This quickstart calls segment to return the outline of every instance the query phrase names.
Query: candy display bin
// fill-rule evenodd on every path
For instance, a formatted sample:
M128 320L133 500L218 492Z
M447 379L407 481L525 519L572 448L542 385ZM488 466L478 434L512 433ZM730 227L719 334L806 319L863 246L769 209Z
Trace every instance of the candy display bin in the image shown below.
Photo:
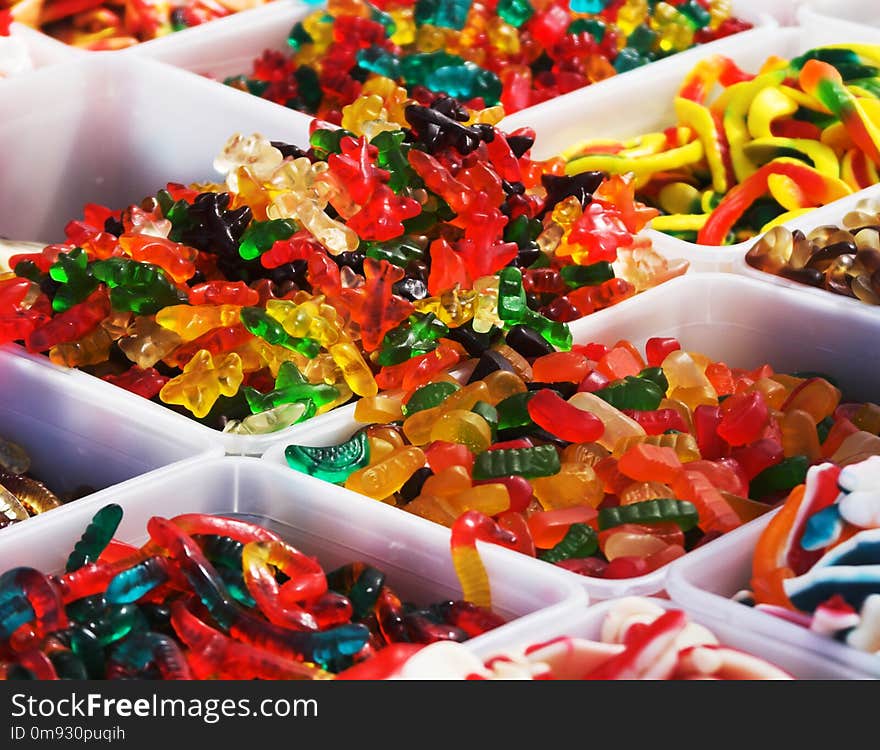
M731 274L705 273L675 279L656 289L649 290L619 306L574 322L571 326L575 341L613 342L625 337L641 349L649 337L670 336L680 339L683 349L701 352L732 367L753 368L768 362L777 371L821 371L832 376L847 398L876 402L878 396L878 381L875 373L880 365L880 350L870 345L880 334L880 320L869 306L842 305L830 293L821 298L797 289L775 288L751 279Z
M714 542L711 551L708 547L696 551L670 565L667 581L667 590L672 600L705 618L708 626L715 627L715 623L723 623L742 632L749 632L800 650L804 662L817 657L870 678L880 678L880 656L860 651L826 636L820 635L798 625L732 600L734 594L749 587L753 552L758 539L771 519L768 515L747 526L737 530Z
M260 132L272 139L301 144L307 141L310 118L152 61L114 55L97 55L46 68L3 84L4 119L0 123L0 147L4 154L4 168L0 174L0 192L5 198L0 214L0 235L13 240L55 242L64 239L63 228L70 219L81 216L84 203L93 202L119 208L155 193L169 181L188 182L214 180L220 176L211 167L213 159L233 132ZM51 110L42 105L51 100Z
M57 58L63 55L68 58L72 55L76 56L113 57L132 53L160 57L165 54L167 48L185 47L191 43L198 44L200 39L216 32L222 39L225 31L248 27L266 13L273 14L292 5L315 8L320 6L320 2L309 6L296 0L271 0L262 5L235 13L195 26L187 28L119 50L106 50L94 51L82 49L65 43L39 30L19 24L13 24L13 34L25 34L44 55Z
M740 0L741 13L762 13L768 15L776 21L783 25L797 25L797 12L800 6L811 1L809 0Z
M49 364L20 357L3 346L0 350L0 419L3 425L0 437L22 445L31 460L30 475L41 480L56 493L71 493L85 487L100 491L109 488L115 492L146 473L174 463L186 463L223 454L217 441L208 439L196 426L178 426L166 416L109 394L97 400L88 384ZM59 517L90 501L86 497L0 530L0 546L13 539L26 527L44 518ZM23 553L18 563L29 556Z
M267 49L289 52L287 39L292 26L316 10L320 5L284 0L277 0L263 8L261 13L239 14L239 23L222 25L213 23L206 25L203 33L197 35L198 28L186 31L187 39L173 35L130 48L126 52L141 55L220 80L227 76L250 73L253 61ZM774 15L753 0L733 0L732 13L758 27L775 25ZM707 51L715 48L718 41L698 47ZM785 0L777 0L781 5Z
M365 504L308 477L298 477L253 458L224 457L186 466L170 467L141 480L94 495L89 501L68 507L65 514L57 513L22 524L20 532L0 540L0 570L7 570L26 561L28 565L49 573L63 569L65 560L95 512L109 502L121 504L125 514L115 538L138 545L146 541L146 523L154 515L170 517L187 512L229 515L265 525L308 555L315 556L326 571L350 562L363 561L385 570L389 584L401 598L424 604L462 597L452 564L447 530L421 525L391 508ZM585 593L554 571L508 551L482 544L481 552L491 583L494 610L507 619L544 628L573 606L585 606ZM473 643L489 648L500 642L509 624L474 639Z
M4 168L0 173L0 193L7 197L0 212L0 235L15 240L50 242L63 240L65 223L82 214L83 205L91 201L117 208L138 201L162 188L170 180L184 183L218 179L210 164L233 132L259 132L272 139L305 145L311 118L157 62L118 55L99 55L38 71L3 83L3 100L9 114L0 122L0 147L4 154ZM293 435L310 428L308 422L274 435L241 436L222 433L79 371L63 371L65 377L93 390L94 401L119 400L133 410L145 409L185 431L195 429L205 441L220 442L230 454L260 454L280 435ZM51 111L40 105L47 100L54 103ZM53 368L46 358L32 357ZM25 353L20 347L12 347L12 352Z
M696 62L705 57L706 51L696 48L655 63L647 70L607 80L601 85L573 92L504 118L499 127L510 130L529 125L537 132L534 158L549 158L588 139L601 138L620 140L648 132L662 131L676 122L672 103L684 77ZM844 28L816 25L809 28L760 28L715 42L713 52L731 57L738 66L747 71L756 71L770 55L790 58L818 45L841 43L880 43L880 30L865 26ZM752 241L721 247L702 245L687 242L648 228L646 233L660 252L668 257L689 259L693 271L732 271L735 263L751 246ZM645 97L646 88L651 89L651 97Z
M786 224L790 231L799 230L806 234L818 227L825 225L839 225L845 215L863 204L875 205L880 209L880 185L877 185L815 210ZM876 308L872 310L872 306L853 298L833 293L817 287L793 281L781 276L758 270L747 263L744 254L736 259L732 270L736 273L781 287L798 290L806 294L814 295L821 299L830 299L849 309L856 309L876 313ZM747 243L746 251L759 242L760 236Z
M228 76L250 73L254 59L266 49L289 51L287 39L293 25L320 7L319 5L286 0L275 0L256 12L249 12L223 19L223 24L214 22L190 29L183 34L178 33L129 48L123 53L150 58L219 81Z
M780 288L768 297L769 285L731 274L705 273L675 279L614 307L593 314L570 324L575 343L598 342L608 344L626 338L642 350L648 337L667 336L678 338L685 350L698 351L734 367L753 368L768 362L778 371L829 371L849 398L877 401L877 380L873 374L880 365L880 352L866 344L880 336L880 319L867 310L844 307L832 299L817 299L798 290ZM599 600L627 595L654 594L663 591L666 568L661 568L646 575L627 579L608 580L563 573L584 587L592 599ZM333 445L349 438L360 425L342 420L317 426L299 437L298 443L317 446ZM286 467L284 451L291 440L279 440L262 455L265 461ZM361 502L377 503L363 496ZM425 519L418 519L424 524L434 525ZM710 551L716 542L705 545Z
M821 680L866 679L865 675L856 670L804 651L789 644L754 632L718 618L711 618L694 608L664 599L647 597L648 601L667 610L683 609L691 621L708 627L721 644L740 650L761 658L787 671L796 679ZM607 600L585 607L574 607L554 621L550 627L535 628L531 623L513 623L505 634L503 646L476 644L468 648L481 659L486 660L502 653L563 636L600 640L602 623L615 604L615 600Z
M647 595L662 592L666 570L662 568L645 575L626 579L603 579L579 575L546 563L525 558L539 567L551 568L559 575L567 579L574 585L582 587L592 600L601 600L631 595ZM281 467L290 474L297 476L302 474L287 467L285 456L285 448L293 442L304 445L317 446L334 445L350 438L361 426L352 420L345 422L340 420L335 423L326 423L319 425L297 437L296 441L289 440L279 441L263 454L262 459L272 465ZM369 505L383 505L378 501L335 485L325 485L335 490L334 498L339 492L349 496L353 502ZM425 528L431 527L441 530L445 529L438 524L405 511L386 506L391 511L407 517Z
M880 29L880 18L877 13L877 4L872 0L807 0L797 9L797 19L799 24L807 29L818 28L831 28L844 32L858 33L858 29L863 29L867 26L872 29Z
M287 428L270 433L251 435L227 433L202 424L159 403L145 399L124 389L106 382L83 371L56 366L41 354L28 353L21 345L7 345L6 350L13 355L58 373L90 394L90 399L97 403L108 401L118 404L122 414L127 414L132 410L145 413L155 420L162 419L173 432L180 430L197 435L203 443L219 446L222 451L230 455L259 456L278 440L298 441L309 438L312 434L336 429L338 425L347 425L352 422L355 405L351 403Z

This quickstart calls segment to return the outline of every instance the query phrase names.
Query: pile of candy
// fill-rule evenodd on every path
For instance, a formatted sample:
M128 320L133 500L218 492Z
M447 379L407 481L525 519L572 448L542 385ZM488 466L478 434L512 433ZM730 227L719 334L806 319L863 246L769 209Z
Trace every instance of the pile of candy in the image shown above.
M664 215L653 220L651 228L706 245L725 245L745 240L784 221L880 181L877 170L880 165L880 74L880 46L854 44L816 48L788 61L771 56L756 75L740 70L731 59L716 55L700 61L685 78L674 101L678 123L662 132L648 133L624 142L595 141L575 146L565 153L568 174L597 169L610 173L634 173L640 199L662 210Z
M372 661L351 668L340 677L367 679L614 680L789 680L792 676L763 659L720 643L709 629L690 620L683 610L663 608L647 598L626 597L613 602L605 616L598 640L566 635L499 653L484 662L459 644L446 643L424 646L413 654L385 651Z
M514 325L528 325L556 347L567 348L572 340L565 324L686 271L687 262L668 261L635 235L655 213L634 201L632 184L619 176L605 181L597 172L561 177L559 162L538 163L527 156L534 137L525 130L506 135L488 123L475 121L452 99L437 99L429 106L405 106L406 129L382 119L350 119L355 132L314 126L309 152L257 136L233 136L214 165L227 176L225 185L174 185L121 212L89 204L83 220L68 223L66 242L9 258L13 272L0 279L0 341L22 341L30 352L47 352L54 363L83 369L146 398L157 399L215 427L238 433L269 432L327 411L357 396L375 396L380 389L410 388L455 365Z
M489 3L469 0L329 0L326 9L318 10L294 25L288 38L292 56L269 48L255 61L252 74L229 77L226 83L267 99L338 124L344 107L390 82L405 87L414 98L425 104L439 94L452 96L475 108L502 104L508 114L688 48L751 28L750 24L732 16L728 0L674 0L670 3L641 0L505 0Z
M465 385L446 375L421 386L359 400L354 418L369 424L344 443L326 448L289 444L284 453L289 466L453 528L453 548L462 550L457 565L475 584L462 586L477 603L483 577L474 544L477 539L492 541L584 575L624 579L648 573L766 511L804 480L809 465L826 459L842 464L863 427L872 429L878 405L841 403L841 392L826 377L813 373L779 374L767 363L749 372L683 349L675 338L649 338L643 355L630 343L573 345L569 352L555 352L532 330L518 325L508 332L505 342L485 349ZM501 273L502 285L512 268Z
M880 409L871 412L872 424L851 437L847 458L838 465L825 463L810 468L805 483L794 489L782 508L770 521L759 539L754 552L751 584L752 590L738 593L736 599L867 652L880 655L880 512Z
M189 514L169 519L152 516L147 525L149 540L140 548L112 539L124 514L120 505L107 505L96 514L69 556L64 574L45 574L31 567L17 567L0 575L0 678L71 679L327 679L393 644L429 644L440 640L462 641L502 625L502 617L465 601L442 601L423 607L401 601L385 581L384 572L359 561L325 573L316 560L294 548L275 533L253 523L217 516Z
M269 0L0 0L0 13L5 12L13 20L32 27L69 45L88 50L119 50L244 10L262 5Z
M880 305L880 208L876 200L865 199L842 218L841 225L824 225L815 228L806 235L799 230L790 231L784 227L775 227L760 239L745 255L746 262L753 268L873 305Z

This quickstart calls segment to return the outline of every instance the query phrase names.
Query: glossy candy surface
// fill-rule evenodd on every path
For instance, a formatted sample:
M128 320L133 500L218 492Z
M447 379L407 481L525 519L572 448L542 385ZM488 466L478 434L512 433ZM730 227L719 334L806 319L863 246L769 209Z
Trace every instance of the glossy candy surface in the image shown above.
M691 620L683 610L665 609L653 601L638 597L624 597L614 601L605 614L597 635L593 637L562 635L543 642L525 643L495 653L484 662L457 644L446 643L428 646L398 665L389 676L400 679L582 680L789 680L792 676L764 659L722 644L711 630Z
M380 412L361 411L354 416L368 424L339 447L315 448L293 445L286 447L290 467L325 479L336 471L336 453L349 454L351 445L367 445L355 454L367 464L357 474L374 472L382 480L369 490L353 475L344 481L346 487L451 528L467 574L479 590L480 568L473 560L474 539L490 540L580 574L603 578L630 578L646 574L772 509L823 460L841 464L866 451L880 454L880 438L865 429L880 430L876 405L849 403L827 377L816 373L777 373L769 363L747 371L687 349L687 343L668 339L648 339L646 356L629 342L575 344L565 353L527 346L523 325L484 353L463 385L444 377L385 399L400 404ZM392 445L372 454L380 445L369 438L380 428ZM326 460L307 464L301 454L326 454ZM857 413L862 432L850 421Z
M119 50L242 11L265 4L266 0L185 0L170 2L163 0L130 0L123 2L112 0L46 0L37 3L25 0L5 0L0 8L10 13L13 20L37 29L67 44L86 50L107 51Z
M398 599L381 570L358 561L325 573L317 561L263 527L241 520L197 514L151 518L147 525L148 541L139 548L112 539L123 513L118 505L102 507L77 543L64 573L47 574L23 565L0 574L0 661L3 675L45 679L77 677L95 679L328 679L352 667L373 671L372 660L385 649L407 646L409 653L437 640L466 640L503 624L501 616L467 601L441 601L421 606Z
M399 108L407 93L423 103L442 93L478 107L502 105L508 114L689 48L752 27L731 14L728 3L697 0L684 4L691 14L666 2L648 4L639 0L593 4L563 1L533 3L528 0L501 0L497 3L393 0L376 3L329 0L326 10L315 11L294 25L289 34L289 54L269 48L263 52L248 74L228 77L226 83L275 102L345 126L347 107L377 114Z
M880 164L880 117L877 105L880 45L843 44L811 49L790 61L771 55L756 72L741 70L732 59L717 55L700 60L687 74L673 102L677 120L661 132L646 133L626 141L601 140L575 145L565 152L567 174L593 170L634 174L637 196L663 214L652 221L652 228L701 245L725 245L743 241L772 229L782 222L877 183ZM768 242L779 244L776 256L784 251L784 231ZM799 257L794 264L799 271L804 266Z
M753 556L751 590L738 597L772 614L781 616L868 653L880 654L880 530L880 453L868 456L845 457L840 465L824 462L810 467L805 482L794 488L782 508L770 521L758 541ZM853 433L847 440L862 444L874 434L862 431ZM840 450L848 452L845 441Z
M428 107L409 102L391 119L365 120L353 114L345 131L314 122L308 151L253 135L231 137L214 163L226 181L189 187L173 183L142 202L119 211L92 204L65 228L65 242L10 257L12 272L0 277L0 342L22 341L31 352L46 352L56 365L77 368L227 432L247 435L283 429L360 397L372 410L382 403L380 391L415 388L473 357L508 330L511 345L530 352L569 348L572 337L565 323L611 305L687 270L687 262L668 261L636 234L653 214L634 201L625 178L603 179L598 172L565 178L559 161L537 162L527 156L534 137L527 131L503 134L484 111L470 111L443 97ZM479 422L470 432L477 442L488 439Z
M816 227L806 234L799 230L791 231L784 227L775 227L757 241L746 254L745 261L753 268L871 305L880 305L880 211L875 200L864 199L842 217L839 225L828 224Z

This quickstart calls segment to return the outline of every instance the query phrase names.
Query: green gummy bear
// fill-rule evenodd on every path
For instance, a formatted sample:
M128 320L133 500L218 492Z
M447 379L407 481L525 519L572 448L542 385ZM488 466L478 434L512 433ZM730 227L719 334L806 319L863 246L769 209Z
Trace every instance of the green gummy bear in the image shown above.
M64 311L84 300L97 288L98 283L89 267L87 253L81 248L77 247L68 253L59 254L57 262L50 267L49 272L50 277L61 284L52 300L53 311L60 312Z
M277 219L264 221L251 221L240 240L239 255L246 260L254 260L270 249L276 241L289 239L298 229L296 222L284 219Z

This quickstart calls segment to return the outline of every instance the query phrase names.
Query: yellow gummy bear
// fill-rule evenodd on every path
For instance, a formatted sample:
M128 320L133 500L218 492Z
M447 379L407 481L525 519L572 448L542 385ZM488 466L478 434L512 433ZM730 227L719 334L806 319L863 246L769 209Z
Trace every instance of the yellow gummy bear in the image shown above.
M183 372L165 384L159 394L161 400L166 403L180 405L192 412L198 419L206 416L221 395L232 396L236 394L243 379L242 361L239 355L233 352L227 354L221 359L214 359L208 350L202 349L185 366Z
M190 305L183 304L165 307L156 314L156 322L161 326L178 334L183 341L191 341L215 328L234 325L240 321L240 306L227 304L221 305Z

